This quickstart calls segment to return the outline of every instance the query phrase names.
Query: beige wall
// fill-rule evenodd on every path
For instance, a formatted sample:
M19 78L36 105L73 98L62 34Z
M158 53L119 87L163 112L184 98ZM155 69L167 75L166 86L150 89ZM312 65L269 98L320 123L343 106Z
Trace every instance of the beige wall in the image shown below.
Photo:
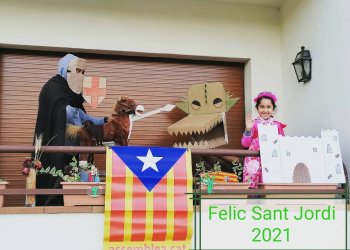
M57 48L71 48L84 49L106 53L134 52L191 56L225 57L231 60L246 61L251 60L246 69L251 75L246 78L246 96L247 100L262 90L272 90L280 94L281 80L281 58L279 14L276 8L238 5L223 1L167 0L129 1L85 1L81 0L73 1L65 0L50 4L42 0L16 0L12 1L4 0L0 2L0 45L7 46L39 46ZM251 112L250 103L247 103L248 112Z
M350 147L350 124L349 111L350 77L348 68L350 60L350 0L305 0L303 1L289 1L282 7L282 31L281 35L282 47L282 90L283 102L281 106L284 110L285 120L288 125L287 133L293 135L308 135L319 136L322 128L334 128L340 132L342 155L343 159L349 170L350 164L350 155L348 151ZM311 51L312 60L312 80L304 85L298 83L291 63L302 45Z

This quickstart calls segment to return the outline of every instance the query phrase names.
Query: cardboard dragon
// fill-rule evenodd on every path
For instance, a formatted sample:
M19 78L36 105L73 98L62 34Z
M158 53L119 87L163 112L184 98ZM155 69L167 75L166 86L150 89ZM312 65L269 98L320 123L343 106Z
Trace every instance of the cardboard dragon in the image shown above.
M187 95L181 103L177 103L177 107L179 108L189 115L167 128L170 135L185 135L190 134L192 138L190 142L183 142L175 144L176 147L201 148L203 149L214 148L228 143L226 116L225 113L241 98L232 98L231 94L225 90L222 84L218 82L211 83L206 83L191 85Z

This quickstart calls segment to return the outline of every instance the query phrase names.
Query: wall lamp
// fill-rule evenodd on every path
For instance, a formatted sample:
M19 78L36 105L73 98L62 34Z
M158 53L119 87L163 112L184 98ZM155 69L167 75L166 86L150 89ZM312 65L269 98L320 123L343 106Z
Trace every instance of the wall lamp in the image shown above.
M305 48L303 45L301 48L301 51L297 53L295 60L292 64L293 64L298 81L299 82L303 82L303 83L307 82L311 80L312 64L312 60L311 55L309 50L305 50Z

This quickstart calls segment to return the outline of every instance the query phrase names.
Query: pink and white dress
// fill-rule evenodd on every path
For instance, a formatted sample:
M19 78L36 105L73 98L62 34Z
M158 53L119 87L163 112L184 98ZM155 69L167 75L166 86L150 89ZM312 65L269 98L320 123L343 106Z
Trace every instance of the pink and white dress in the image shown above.
M278 128L278 133L283 136L285 135L283 129L288 125L276 121L271 117L265 120L259 116L254 120L253 126L251 130L249 136L249 132L245 132L241 140L241 143L244 148L248 148L250 150L260 150L259 142L258 129L258 124L269 125L276 125ZM250 188L257 188L258 183L263 183L262 174L262 170L260 157L245 157L244 163L243 176L243 182L247 182L250 183Z

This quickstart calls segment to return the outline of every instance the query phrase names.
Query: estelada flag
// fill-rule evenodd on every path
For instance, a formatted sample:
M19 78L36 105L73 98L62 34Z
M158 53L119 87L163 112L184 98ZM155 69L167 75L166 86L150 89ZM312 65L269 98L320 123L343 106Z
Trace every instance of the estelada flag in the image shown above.
M91 106L92 109L96 109L99 104L104 100L106 93L106 78L98 77L84 77L82 94L87 103Z
M105 223L104 250L117 249L136 249L140 250L161 249L190 249L192 236L193 212L193 205L189 195L192 191L192 177L191 154L188 149L180 148L138 147L118 147L107 148L106 163Z

